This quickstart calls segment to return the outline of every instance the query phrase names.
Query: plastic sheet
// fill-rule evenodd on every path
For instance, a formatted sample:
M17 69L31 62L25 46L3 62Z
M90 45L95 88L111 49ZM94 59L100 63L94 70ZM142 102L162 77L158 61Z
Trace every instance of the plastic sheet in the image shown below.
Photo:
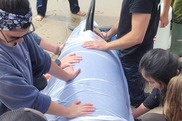
M89 115L72 119L62 118L64 117L58 117L51 115L46 115L48 120L55 121L114 121L133 121L133 118L131 112L129 96L128 91L127 84L122 67L119 59L115 51L102 51L87 49L82 47L83 42L90 40L92 40L96 38L103 41L101 38L91 31L84 31L85 27L85 21L82 21L77 28L74 29L74 30L68 39L66 44L59 58L60 59L71 53L74 53L80 56L84 59L79 63L74 66L74 69L81 68L81 72L79 74L75 79L70 81L66 83L65 82L54 77L51 77L46 88L42 92L46 94L51 96L52 100L53 100L65 106L71 105L75 100L79 100L83 103L92 103L96 108L95 112Z

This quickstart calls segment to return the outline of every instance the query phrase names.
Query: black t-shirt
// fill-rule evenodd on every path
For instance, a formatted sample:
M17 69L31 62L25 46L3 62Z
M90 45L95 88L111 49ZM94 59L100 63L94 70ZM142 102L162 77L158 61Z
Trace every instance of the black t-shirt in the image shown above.
M132 14L135 13L140 13L151 14L151 17L147 31L142 44L136 45L127 49L121 51L122 57L126 55L135 55L140 56L142 57L144 53L153 48L153 38L155 37L158 27L160 16L160 5L159 7L160 0L123 0L121 12L119 25L118 28L117 38L119 38L131 31Z
M149 109L152 109L159 106L162 100L161 91L159 89L155 88L154 88L151 93L145 100L143 103L143 105Z

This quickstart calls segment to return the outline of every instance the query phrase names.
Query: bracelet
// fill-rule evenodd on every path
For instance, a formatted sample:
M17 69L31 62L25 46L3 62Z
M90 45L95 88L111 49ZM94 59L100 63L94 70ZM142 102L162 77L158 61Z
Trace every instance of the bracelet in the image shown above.
M61 53L60 48L61 47L57 46L56 51L54 54L56 55L60 55Z

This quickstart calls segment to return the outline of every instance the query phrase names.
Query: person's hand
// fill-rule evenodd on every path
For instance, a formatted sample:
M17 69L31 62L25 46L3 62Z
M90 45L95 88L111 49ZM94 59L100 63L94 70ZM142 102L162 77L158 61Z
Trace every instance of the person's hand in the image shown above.
M108 32L99 32L101 31L97 32L99 31L94 31L95 33L106 41L107 41L108 43L110 38L108 38L107 33Z
M80 101L76 101L69 107L68 108L68 112L69 112L67 117L69 118L73 118L85 115L90 114L95 110L95 108L92 104L88 103L83 104L82 105Z
M101 32L101 34L104 40L105 38L105 40L108 39L107 36L107 32Z
M103 33L99 30L98 29L94 29L93 32L99 36L104 39Z
M75 63L79 63L82 59L82 57L80 56L75 55L77 54L71 53L73 54L69 54L69 55L64 57L64 58L60 60L61 62L61 68L64 68L70 66L74 66Z
M107 50L107 42L98 40L93 40L95 41L88 41L84 42L82 46L85 48L90 49L104 50Z
M168 18L168 14L166 15L161 14L160 19L160 28L163 28L167 26L169 22Z
M79 73L80 71L80 69L75 70L74 71L73 66L70 66L65 69L65 70L68 74L69 77L68 80L64 80L67 81L74 79Z
M107 32L101 32L102 35L104 40L107 42L111 41L110 40L110 39L107 34Z

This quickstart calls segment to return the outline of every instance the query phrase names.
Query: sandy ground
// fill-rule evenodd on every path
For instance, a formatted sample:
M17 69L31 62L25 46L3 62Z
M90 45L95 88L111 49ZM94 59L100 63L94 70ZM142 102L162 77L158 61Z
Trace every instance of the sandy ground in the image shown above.
M69 9L69 5L68 0L50 0L48 1L47 12L46 17L40 22L35 21L36 11L36 0L30 0L33 12L33 22L35 26L36 29L36 33L50 42L53 43L60 45L60 44L65 42L69 36L72 31L68 29L68 25L72 25L74 26L78 25L80 21L85 19L87 17L80 17L76 15L71 14L71 13ZM119 18L122 0L96 0L95 16L94 20L98 23L99 26L110 26L114 24ZM82 11L88 12L89 8L90 0L79 0L79 4ZM162 112L161 107L154 109L150 112L156 112L160 113ZM150 89L147 85L147 91L151 90ZM52 58L56 58L57 57L52 55L51 54Z
M67 39L71 32L67 27L70 25L75 26L79 24L81 20L82 20L86 19L86 15L85 17L80 17L76 15L72 14L71 14L69 5L68 0L48 0L48 3L46 17L40 22L35 21L35 17L37 13L36 10L36 0L30 0L31 5L33 12L33 22L35 26L37 34L44 38L48 41L52 43L59 44L64 43ZM100 26L110 26L112 25L118 20L120 12L121 4L122 0L111 0L113 1L107 0L97 0L96 3L95 13L95 17L94 19L98 24ZM88 12L90 3L90 0L79 0L79 4L82 11Z

